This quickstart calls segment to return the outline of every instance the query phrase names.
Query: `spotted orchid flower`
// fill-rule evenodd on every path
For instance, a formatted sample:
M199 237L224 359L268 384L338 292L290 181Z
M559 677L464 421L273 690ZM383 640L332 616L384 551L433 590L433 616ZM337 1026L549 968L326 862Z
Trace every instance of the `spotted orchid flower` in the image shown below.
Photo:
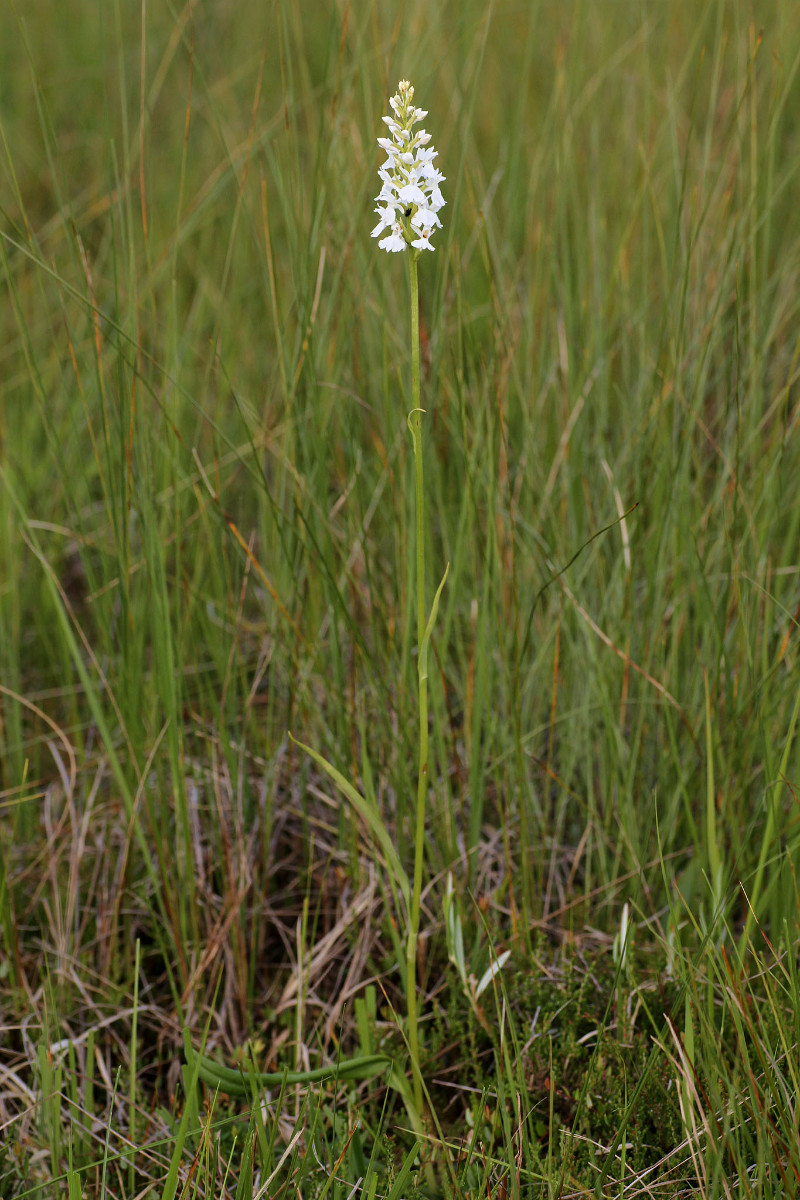
M379 171L382 188L376 198L379 221L370 236L380 238L379 247L389 252L399 252L409 247L418 250L434 250L430 240L435 229L442 226L437 214L445 204L439 185L445 178L432 162L438 153L430 144L431 135L423 129L414 132L413 126L425 118L427 112L413 106L414 88L408 81L400 80L397 93L389 102L394 115L382 117L392 137L376 139L388 156Z

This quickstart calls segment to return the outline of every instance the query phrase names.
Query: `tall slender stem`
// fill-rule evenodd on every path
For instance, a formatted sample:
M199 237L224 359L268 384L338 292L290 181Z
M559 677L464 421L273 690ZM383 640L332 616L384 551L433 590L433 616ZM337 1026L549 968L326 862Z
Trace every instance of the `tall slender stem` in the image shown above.
M422 1112L423 1094L419 1055L417 989L416 969L423 869L428 763L428 716L427 671L422 668L422 648L426 625L425 586L425 538L423 457L420 397L420 353L418 275L417 269L418 251L410 249L408 253L411 306L412 359L412 408L409 418L409 426L413 437L415 474L416 546L416 594L418 665L419 754L415 828L413 885L407 947L407 998L410 1052L412 1063L414 1098L418 1113Z

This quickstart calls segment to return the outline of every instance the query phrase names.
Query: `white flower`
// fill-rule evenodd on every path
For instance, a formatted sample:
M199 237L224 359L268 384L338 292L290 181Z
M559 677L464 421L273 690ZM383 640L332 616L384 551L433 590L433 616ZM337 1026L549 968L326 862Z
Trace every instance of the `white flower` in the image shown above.
M412 205L423 206L426 204L426 196L420 187L413 183L409 183L399 189L398 193L398 197L402 204L406 206Z
M384 229L393 225L395 220L393 208L387 207L383 207L377 206L375 212L379 215L380 219L378 224L372 232L371 236L375 237L380 235Z
M390 252L400 252L405 250L407 244L404 235L403 230L399 223L395 222L392 227L392 231L390 235L379 241L379 247Z
M442 226L437 214L445 204L439 185L446 177L432 165L437 152L430 144L431 135L423 129L414 132L413 126L427 116L427 111L413 106L414 89L407 81L401 80L396 94L389 102L394 115L382 118L392 138L378 137L378 143L388 156L378 172L382 187L376 199L379 220L370 236L381 238L378 246L388 252L399 252L409 246L416 250L434 250L430 238L433 230Z
M441 223L436 213L431 209L420 207L411 219L411 224L417 229L425 229L430 233L434 227L441 227Z
M429 202L430 207L435 211L439 210L446 204L438 187L439 186L434 186L431 191Z

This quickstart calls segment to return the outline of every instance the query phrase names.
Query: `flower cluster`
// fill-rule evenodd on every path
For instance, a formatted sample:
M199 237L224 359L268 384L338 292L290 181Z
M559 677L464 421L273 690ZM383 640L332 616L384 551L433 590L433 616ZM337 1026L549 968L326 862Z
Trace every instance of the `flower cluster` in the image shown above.
M394 115L383 118L393 138L379 138L378 142L389 156L379 171L382 187L376 199L379 222L372 232L372 238L385 234L379 242L379 247L389 252L399 252L410 246L416 250L433 249L430 238L434 228L442 226L437 214L445 203L438 185L446 178L432 165L437 151L430 145L431 135L423 129L414 132L412 127L427 115L426 111L413 106L414 88L406 80L400 80L397 94L389 100Z

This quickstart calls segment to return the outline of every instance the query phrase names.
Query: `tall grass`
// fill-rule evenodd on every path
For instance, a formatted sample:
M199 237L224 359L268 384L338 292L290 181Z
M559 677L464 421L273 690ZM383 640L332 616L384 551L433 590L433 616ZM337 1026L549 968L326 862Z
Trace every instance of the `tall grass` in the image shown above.
M798 764L798 339L800 37L791 0L709 0L701 6L338 2L320 13L295 5L7 5L0 16L0 848L0 1179L6 1194L80 1194L251 1194L295 1184L304 1195L408 1195L428 1161L453 1193L637 1194L785 1195L796 1179ZM451 563L430 654L431 767L419 957L423 1075L438 1124L434 1149L402 1130L404 913L373 830L286 737L289 729L355 781L407 870L413 858L416 772L412 450L406 426L410 383L404 265L380 262L369 235L380 117L399 77L411 78L433 114L448 206L438 252L421 266L430 579ZM395 1059L394 1079L261 1088L261 1071L299 1072L385 1051ZM200 1051L243 1072L249 1101L201 1093ZM451 873L447 929L462 928L464 972L449 962L443 905ZM630 953L611 955L625 902L631 914ZM503 947L514 953L484 991L475 985Z

